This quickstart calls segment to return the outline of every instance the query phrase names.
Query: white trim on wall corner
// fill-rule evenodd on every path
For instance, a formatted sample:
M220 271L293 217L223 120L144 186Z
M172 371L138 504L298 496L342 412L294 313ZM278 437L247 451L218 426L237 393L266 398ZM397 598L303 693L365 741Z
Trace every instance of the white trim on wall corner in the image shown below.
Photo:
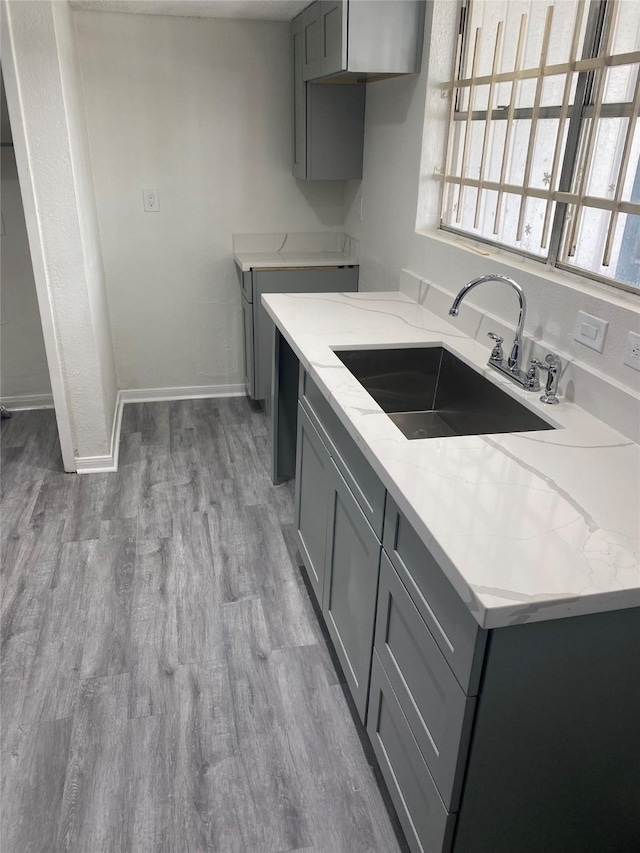
M245 386L241 383L231 385L203 386L192 386L146 389L128 389L119 391L117 399L111 438L110 453L102 456L82 457L75 457L76 469L78 474L84 474L114 472L118 470L119 447L124 404L138 402L154 402L180 400L246 396Z
M123 402L141 402L164 401L229 397L246 396L246 390L244 384L230 384L228 385L191 386L139 389L128 389L120 391L120 396Z
M76 473L81 474L115 472L118 468L120 439L124 400L122 398L122 392L119 390L116 402L110 445L110 453L102 456L82 457L75 457L76 467Z
M0 401L6 408L12 411L17 411L54 408L53 396L50 392L49 394L29 395L2 397Z

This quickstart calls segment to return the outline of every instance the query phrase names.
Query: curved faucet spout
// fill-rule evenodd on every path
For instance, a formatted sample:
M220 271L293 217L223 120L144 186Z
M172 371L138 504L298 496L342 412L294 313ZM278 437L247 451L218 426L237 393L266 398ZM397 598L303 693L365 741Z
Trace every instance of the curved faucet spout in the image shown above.
M507 363L510 370L515 371L520 370L522 354L522 338L526 315L526 296L521 286L515 281L507 276L499 274L487 274L474 279L463 286L455 298L449 311L449 316L458 316L460 304L469 292L476 286L485 282L496 281L506 283L514 289L518 297L519 303L519 314L515 338Z

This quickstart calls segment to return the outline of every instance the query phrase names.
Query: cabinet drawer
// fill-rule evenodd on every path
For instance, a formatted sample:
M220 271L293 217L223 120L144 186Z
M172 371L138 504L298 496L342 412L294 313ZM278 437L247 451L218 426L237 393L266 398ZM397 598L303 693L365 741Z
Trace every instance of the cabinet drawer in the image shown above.
M384 486L322 393L306 371L301 371L300 399L303 401L312 421L326 444L337 466L357 500L366 518L378 537L382 538L386 491Z
M448 813L439 794L376 652L374 650L372 670L370 700L367 730L408 843L413 853L448 853L451 848L455 816Z
M380 580L376 626L375 648L400 705L447 809L452 812L458 809L464 766L476 702L475 698L466 696L452 672L389 560L383 552L381 560Z
M477 695L487 632L481 629L463 601L445 576L436 561L389 496L385 516L383 545L393 565L444 656L464 691L469 695Z

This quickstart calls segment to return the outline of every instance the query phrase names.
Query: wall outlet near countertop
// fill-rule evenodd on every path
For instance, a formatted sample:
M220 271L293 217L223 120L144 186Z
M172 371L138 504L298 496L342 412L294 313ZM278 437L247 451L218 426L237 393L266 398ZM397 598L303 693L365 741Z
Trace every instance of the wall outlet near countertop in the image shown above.
M623 357L623 363L639 371L640 371L640 334L630 331L628 334Z
M143 206L145 212L159 212L159 201L157 188L143 188Z
M607 332L608 322L583 311L579 311L576 320L573 336L575 340L596 351L601 353L603 350L605 337Z

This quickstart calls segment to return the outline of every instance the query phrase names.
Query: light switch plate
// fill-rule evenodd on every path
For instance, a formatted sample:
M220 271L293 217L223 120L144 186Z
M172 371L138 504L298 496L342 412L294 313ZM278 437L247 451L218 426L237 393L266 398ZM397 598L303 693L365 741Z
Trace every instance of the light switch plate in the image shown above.
M640 371L640 334L629 331L624 351L623 363L639 371Z
M608 326L608 322L580 310L575 323L573 338L577 341L598 352L603 352L604 344Z

